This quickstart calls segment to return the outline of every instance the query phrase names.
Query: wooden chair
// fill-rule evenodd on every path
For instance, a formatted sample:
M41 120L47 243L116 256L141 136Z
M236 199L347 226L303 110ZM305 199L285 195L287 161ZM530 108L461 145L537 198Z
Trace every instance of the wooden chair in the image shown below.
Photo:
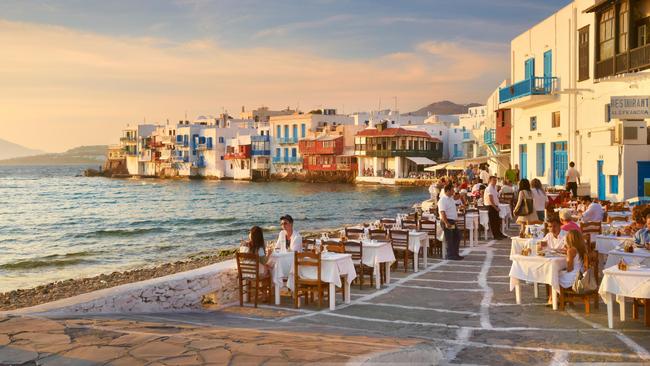
M437 225L436 221L426 220L422 220L420 223L420 231L428 233L429 239L429 251L432 256L437 256L442 258L442 243L437 238Z
M580 223L580 226L582 234L588 249L591 263L593 263L594 272L596 277L597 282L601 282L599 280L600 271L599 270L599 254L596 248L595 243L592 239L594 236L600 234L602 231L602 222L587 222L585 223Z
M381 220L380 218L380 223L383 225L385 229L391 229L395 227L396 225L396 219L392 218L382 218Z
M324 241L323 241L322 245L327 247L327 251L329 252L338 253L345 253L345 248L344 244L338 241L326 240Z
M598 310L599 304L599 300L598 287L593 291L588 292L583 294L578 294L574 292L571 288L564 288L560 287L560 294L559 298L560 310L565 310L565 302L573 302L573 300L578 300L583 302L585 307L585 313L590 315L590 301L593 300L594 302L594 308ZM597 263L597 258L595 262L594 262L588 251L584 256L583 261L585 266L585 270L590 268L594 271L594 275L596 275L597 266L593 263Z
M361 290L364 284L364 279L365 275L369 275L370 277L371 288L374 284L374 268L367 266L362 262L363 254L363 246L361 242L357 241L347 241L344 245L344 253L350 254L358 276L359 284Z
M403 258L404 268L405 273L408 269L409 253L408 247L409 239L409 230L391 230L389 233L390 240L396 259L400 254Z
M544 221L536 220L527 220L526 223L528 225L543 225L544 223Z
M369 236L371 240L386 241L388 240L388 237L387 230L383 229L370 229L369 232Z
M249 303L253 297L254 306L257 308L260 297L260 292L264 295L270 304L271 298L271 276L268 272L263 276L260 275L260 268L259 255L256 253L237 253L236 257L238 272L239 296L240 306L243 306L245 292L249 297Z
M620 221L627 222L628 220L628 218L627 217L613 216L608 216L608 218L607 222L610 223L616 221Z
M305 251L311 252L315 252L316 244L316 239L310 238L308 239L303 239L303 247Z
M354 228L346 227L345 230L345 236L349 239L360 239L364 232L364 228Z
M325 292L329 292L329 284L321 280L321 255L313 253L300 253L296 252L294 256L294 283L295 287L293 296L294 300L294 307L299 308L299 297L304 294L305 298L305 304L308 304L310 296L313 298L314 291L318 296L318 308L322 309L322 303ZM316 272L316 279L301 278L300 274L300 268L313 268Z
M464 247L465 246L469 235L469 230L467 229L466 220L466 216L464 215L458 215L458 219L456 221L456 226L463 242Z
M640 299L634 298L633 301L632 314L632 318L635 320L639 318L639 307L644 307L644 323L646 327L650 327L650 299Z
M402 229L409 230L418 230L418 224L416 220L414 219L406 219L402 221Z

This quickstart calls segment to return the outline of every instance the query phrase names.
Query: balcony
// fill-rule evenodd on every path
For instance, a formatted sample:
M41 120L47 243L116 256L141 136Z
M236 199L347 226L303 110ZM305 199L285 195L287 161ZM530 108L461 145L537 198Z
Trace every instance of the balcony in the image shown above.
M487 146L488 145L496 143L496 129L486 129L483 136L484 142Z
M272 162L275 164L302 164L302 158L300 157L279 157L275 156L277 157L273 157Z
M294 144L298 142L298 138L294 137L277 137L276 140L278 144Z
M224 160L247 159L251 158L250 157L250 153L246 152L232 152L230 153L226 153L224 156Z
M558 78L554 77L535 77L526 79L503 88L499 89L499 102L502 108L526 108L554 101L557 98L552 94L558 90Z
M251 136L251 142L270 142L270 136L266 135L253 135L255 136Z
M269 156L271 155L271 151L269 150L251 150L251 156Z
M367 150L365 152L365 156L372 157L380 157L384 158L395 157L425 157L434 160L437 158L440 158L441 154L440 152L433 150Z
M474 140L472 135L471 132L467 131L464 131L463 134L463 141L466 142L470 142Z
M595 65L595 78L598 79L605 78L611 76L622 74L635 72L650 68L650 44L648 44L617 55L601 61L597 61Z
M120 140L121 143L124 144L135 144L137 143L137 139L134 137L121 137Z

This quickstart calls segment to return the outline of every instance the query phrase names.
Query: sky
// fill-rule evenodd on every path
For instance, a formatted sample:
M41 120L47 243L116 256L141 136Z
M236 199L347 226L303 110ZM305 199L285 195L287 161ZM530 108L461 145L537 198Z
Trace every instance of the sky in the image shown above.
M442 99L460 103L483 102L508 75L510 40L567 4L568 0L396 0L100 0L1 0L0 11L0 138L32 148L57 153L76 146L117 143L123 127L140 123L160 123L227 111L236 116L244 105L248 110L263 105L272 109L297 108L306 111L318 108L335 108L344 113L377 109L381 99L383 108L396 106L403 113Z

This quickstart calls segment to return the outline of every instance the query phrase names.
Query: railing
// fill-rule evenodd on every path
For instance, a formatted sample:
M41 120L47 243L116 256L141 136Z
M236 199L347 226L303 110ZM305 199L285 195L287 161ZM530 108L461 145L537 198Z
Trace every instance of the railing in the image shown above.
M629 68L635 70L650 67L650 44L634 49L630 51L630 58L629 56L630 61Z
M120 140L120 142L125 143L136 143L137 141L137 139L136 138L126 137L121 137Z
M267 156L271 155L271 151L269 150L251 150L251 155L254 156Z
M294 144L298 142L298 138L294 137L279 137L278 136L277 141L279 144Z
M425 157L435 159L439 153L433 150L365 150L365 156L374 157Z
M595 79L631 72L634 72L649 68L650 68L650 44L642 46L600 61L597 61L595 65Z
M486 129L483 136L484 138L484 143L487 144L494 144L496 141L496 129Z
M270 142L270 136L266 135L263 136L259 135L253 135L255 136L251 136L251 142Z
M273 157L272 162L275 163L295 164L302 163L302 158L298 157L279 157L275 156L277 157Z
M504 103L523 97L533 95L547 95L557 90L558 79L555 77L535 77L526 79L503 88L499 89L499 102Z

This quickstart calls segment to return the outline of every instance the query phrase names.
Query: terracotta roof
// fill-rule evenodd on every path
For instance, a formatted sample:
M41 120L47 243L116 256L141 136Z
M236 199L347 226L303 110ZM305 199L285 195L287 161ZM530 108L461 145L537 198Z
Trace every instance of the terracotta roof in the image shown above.
M426 132L425 131L409 130L401 128L388 128L380 131L375 128L370 128L358 132L356 136L367 137L393 137L406 136L423 137L428 138L435 142L442 142L438 139L433 137Z

